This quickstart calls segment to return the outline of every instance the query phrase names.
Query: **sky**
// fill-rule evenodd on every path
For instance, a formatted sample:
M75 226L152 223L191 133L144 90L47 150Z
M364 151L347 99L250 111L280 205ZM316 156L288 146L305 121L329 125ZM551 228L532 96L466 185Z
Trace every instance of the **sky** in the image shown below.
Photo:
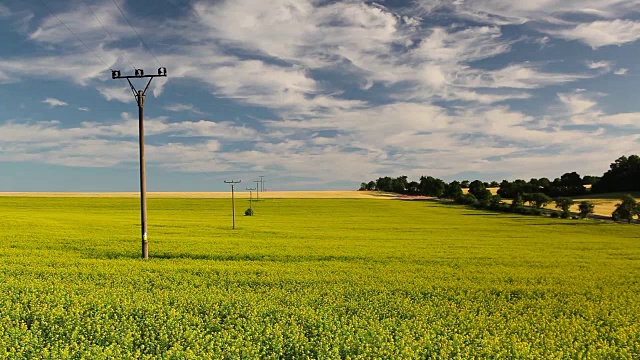
M149 191L225 191L224 180L241 179L248 188L259 175L265 176L267 190L358 189L360 182L383 176L434 176L448 180L495 180L540 177L554 178L572 170L584 175L600 175L620 156L640 153L640 45L640 0L416 0L410 1L218 0L0 0L0 191L136 191L139 187L137 106L126 80L111 80L111 69L132 75L135 67L154 74L161 65L167 68L168 79L153 79L145 100L146 155ZM119 11L118 6L133 25L140 38Z

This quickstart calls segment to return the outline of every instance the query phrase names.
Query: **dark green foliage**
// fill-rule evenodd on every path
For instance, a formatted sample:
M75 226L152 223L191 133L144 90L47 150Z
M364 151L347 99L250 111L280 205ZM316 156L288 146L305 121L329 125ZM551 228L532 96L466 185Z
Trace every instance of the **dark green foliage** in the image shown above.
M536 193L532 194L528 194L528 200L532 207L539 209L545 206L551 202L552 200L550 197L543 193Z
M392 178L388 177L382 177L377 180L376 181L376 186L377 190L387 192L392 192L392 182L393 182Z
M560 217L560 213L556 211L553 211L550 216L552 217L550 218L558 218Z
M465 194L463 195L457 199L457 202L466 205L470 205L474 206L474 205L478 204L478 201L473 194Z
M370 181L367 185L367 190L371 191L376 190L376 182L374 181Z
M621 199L621 203L617 204L616 209L612 214L612 218L617 221L626 221L630 224L635 216L640 216L640 206L634 198L630 195L624 195Z
M560 215L560 216L562 219L566 219L570 218L570 214L568 213L562 212Z
M591 214L593 214L595 209L595 205L592 203L588 201L582 201L579 205L579 215L582 219L586 218Z
M408 185L408 177L406 176L401 176L392 180L392 192L402 194L406 193L406 192Z
M628 157L622 156L610 165L610 170L605 173L599 181L592 188L593 193L619 192L632 191L640 191L640 156L636 155L632 155Z
M485 184L478 180L474 180L476 181L471 182L469 186L469 193L474 195L479 201L488 201L491 196L492 195L490 191L486 190Z
M556 207L557 208L562 210L563 214L570 214L570 207L574 204L574 200L570 198L565 197L562 197L555 199Z
M598 183L601 179L601 177L595 176L584 176L582 180L582 184L585 185L594 185Z
M468 188L469 188L470 182L467 180L465 180L461 182L461 186L463 189Z
M413 182L409 182L406 193L410 195L420 195L421 193L420 189L420 185L418 182L412 181Z
M424 176L420 178L420 191L421 195L435 197L443 197L446 187L446 183L440 179L435 178L430 176Z
M361 183L359 190L360 191L366 191L367 189L367 183L363 183L365 182Z
M244 214L246 215L244 216L252 216L254 215L254 211L250 208L248 208L249 209L246 209Z
M529 182L519 179L512 182L505 180L501 183L498 192L503 198L513 198L518 195L522 195L528 193L543 193L548 196L557 197L562 197L583 195L587 192L582 183L582 180L579 174L574 172L567 173L551 182L546 178L537 179L533 178Z
M463 195L463 191L460 182L456 181L453 181L447 185L445 189L444 197L449 199L453 199L454 200L459 198Z
M502 204L502 199L500 195L495 195L491 197L490 202L490 206L497 208L498 207Z
M516 195L516 196L513 200L510 207L513 208L519 208L524 206L524 201L521 195Z

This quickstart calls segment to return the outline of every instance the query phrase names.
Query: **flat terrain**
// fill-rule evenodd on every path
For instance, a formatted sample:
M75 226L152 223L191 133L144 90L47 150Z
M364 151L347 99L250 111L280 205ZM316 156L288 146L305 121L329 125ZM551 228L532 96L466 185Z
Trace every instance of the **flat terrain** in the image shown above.
M451 359L490 358L525 358L546 359L601 358L631 359L640 357L640 236L639 227L591 221L576 221L489 213L430 202L411 202L370 199L268 199L255 204L256 217L237 216L238 230L232 231L228 199L149 199L150 261L139 260L140 247L137 198L2 197L0 203L0 358L17 359L42 358L139 359L150 358L312 358ZM249 202L240 199L236 208L243 211Z
M344 190L346 191L267 191L258 195L264 199L273 198L292 198L301 199L305 198L326 199L334 198L336 199L393 198L395 195L378 192L368 192ZM0 197L79 197L102 198L139 198L139 192L0 192ZM147 192L148 198L210 198L214 199L227 198L231 198L231 191L225 192ZM250 198L249 191L242 190L235 193L238 198ZM254 191L253 196L256 195Z

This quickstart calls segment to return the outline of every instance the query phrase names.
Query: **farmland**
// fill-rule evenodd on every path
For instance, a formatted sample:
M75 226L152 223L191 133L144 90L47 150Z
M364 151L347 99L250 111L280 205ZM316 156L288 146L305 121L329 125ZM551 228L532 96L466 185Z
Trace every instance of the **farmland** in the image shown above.
M150 261L139 260L138 200L134 198L50 197L0 197L0 358L322 358L570 358L639 358L640 350L640 233L637 227L591 221L574 221L491 213L431 202L405 202L372 198L352 199L269 199L255 204L256 217L237 217L238 230L231 230L229 199L195 198L150 198L149 207ZM238 213L248 206L246 200L238 200Z

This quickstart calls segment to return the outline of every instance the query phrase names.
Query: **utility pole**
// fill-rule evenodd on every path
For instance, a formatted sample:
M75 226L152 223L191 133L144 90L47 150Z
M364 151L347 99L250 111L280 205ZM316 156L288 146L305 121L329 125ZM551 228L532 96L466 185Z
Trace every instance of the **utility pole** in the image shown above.
M141 212L142 253L142 259L148 259L147 217L146 194L146 168L145 155L144 132L144 98L147 91L153 78L158 77L167 77L167 69L164 67L159 67L157 75L145 75L143 69L135 69L135 75L131 76L121 76L121 72L117 70L112 70L112 79L127 79L138 105L139 119L139 144L140 154L139 158L140 164L140 190ZM136 90L131 81L132 78L149 78L146 87L142 90Z
M260 180L260 190L258 191L264 192L264 182L263 180L264 176L259 176Z
M250 208L252 212L252 194L253 190L258 190L255 188L247 188L245 189L250 191Z
M235 229L235 205L234 188L235 184L241 183L241 180L236 181L233 180L229 181L225 181L223 182L231 185L232 193L232 219L233 229Z
M260 180L257 180L253 182L257 183L256 184L257 189L261 188L260 187ZM259 191L256 191L257 198L256 201L259 201Z

